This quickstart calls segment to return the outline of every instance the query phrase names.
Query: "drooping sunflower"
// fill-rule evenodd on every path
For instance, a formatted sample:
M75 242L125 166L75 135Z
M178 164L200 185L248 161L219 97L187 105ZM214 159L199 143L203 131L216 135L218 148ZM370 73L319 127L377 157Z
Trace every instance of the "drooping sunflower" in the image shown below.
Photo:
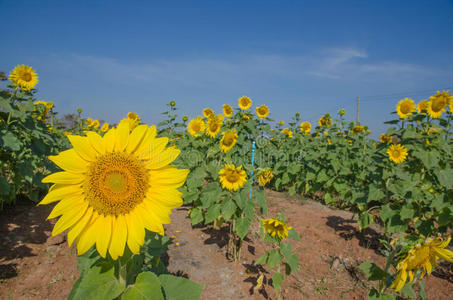
M267 117L269 114L269 108L265 105L264 104L256 108L256 113L259 119L263 119Z
M243 113L242 116L242 120L247 121L251 120L252 118L253 120L253 115L248 113Z
M124 120L129 124L129 127L130 131L131 131L140 124L141 120L139 116L134 112L130 112L127 114L127 118L123 119Z
M360 125L357 125L352 128L352 133L357 134L365 132L365 127Z
M389 157L390 160L397 164L405 161L407 157L408 153L407 149L402 145L398 144L394 145L392 145L388 148L387 153Z
M410 98L406 98L401 100L400 100L397 105L396 110L399 117L403 119L408 117L410 115L416 110L416 106L415 102L411 99Z
M191 136L192 135L193 137L197 137L201 135L205 130L205 123L202 118L201 116L200 116L195 119L192 119L189 123L187 129L187 130Z
M223 113L224 117L230 118L233 114L233 109L230 105L224 104L223 105Z
M258 174L259 184L259 186L265 187L264 186L271 181L274 176L274 175L271 169L269 168L261 170Z
M252 104L252 100L248 97L246 96L242 96L242 97L238 99L238 106L239 106L241 110L246 110L250 108Z
M242 187L243 187L247 180L247 176L245 170L243 170L242 166L236 167L232 164L230 165L226 164L223 169L222 168L219 172L219 179L222 186L222 188L227 189L231 191L235 191Z
M285 134L290 138L294 137L293 136L293 133L292 132L289 128L285 128L281 131L284 135Z
M417 110L419 114L426 113L427 111L428 105L428 101L425 99L421 101L417 104Z
M310 122L305 121L305 122L300 123L300 131L301 131L306 134L309 134L311 130L311 126Z
M282 240L288 237L288 230L292 230L292 227L288 226L282 221L276 218L272 218L268 219L262 219L261 221L264 228L270 236L274 237L276 236L281 240Z
M420 244L409 250L405 257L398 263L397 268L398 274L396 278L390 286L393 289L397 292L402 289L407 281L411 284L418 269L422 269L421 279L426 274L430 274L437 265L437 260L441 258L449 262L453 262L453 252L445 248L449 245L451 239L450 237L444 240L439 237L427 239L423 244Z
M163 224L169 224L171 209L178 207L182 204L181 193L177 190L185 181L189 170L178 169L170 165L181 152L172 146L167 148L168 138L156 138L156 126L139 125L131 133L127 121L121 121L117 128L112 128L102 137L94 132L88 132L86 137L71 135L67 136L73 147L70 149L48 158L64 170L51 174L43 179L43 183L54 183L48 193L39 204L47 204L58 201L48 218L54 218L61 216L53 228L52 236L68 230L68 244L76 242L78 254L83 254L95 244L100 255L105 258L108 252L114 260L123 255L126 244L132 253L137 254L144 243L145 229L164 235Z
M107 132L109 128L109 124L105 122L102 126L100 130L102 131L100 132Z
M392 137L385 134L381 134L379 138L382 143L391 143L392 141Z
M346 112L345 109L340 109L338 112L339 115L341 116L345 115Z
M213 115L213 116L209 118L206 124L206 134L210 136L211 138L215 138L220 131L221 127L223 123L223 116L221 115Z
M332 120L330 116L327 114L325 115L319 119L318 123L319 125L320 126L329 128L332 124Z
M236 130L232 129L234 130L229 130L225 132L222 133L223 135L222 139L220 141L220 149L225 153L226 153L233 148L237 141L238 136L236 132Z
M305 121L300 124L300 130L306 134L309 134L311 130L311 124L309 122Z
M453 100L453 95L449 95L449 91L444 91L440 92L438 91L435 95L430 97L430 99L428 103L427 111L430 117L433 118L439 118L446 109L448 106Z
M28 91L34 89L38 82L38 76L36 72L33 68L26 65L17 65L11 72L9 76L9 80L20 88L25 91Z
M204 117L209 119L210 118L214 116L215 116L215 114L213 110L209 108L205 108L204 107L203 112Z

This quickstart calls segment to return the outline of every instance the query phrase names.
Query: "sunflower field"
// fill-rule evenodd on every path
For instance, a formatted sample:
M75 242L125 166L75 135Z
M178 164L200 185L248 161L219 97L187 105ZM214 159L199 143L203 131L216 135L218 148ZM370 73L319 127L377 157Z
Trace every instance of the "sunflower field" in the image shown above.
M386 265L381 267L373 262L362 263L359 267L374 284L369 291L369 299L386 299L425 298L423 278L436 268L438 259L453 262L453 252L448 250L453 228L453 167L452 142L453 96L447 91L441 91L418 103L406 97L398 102L386 132L380 135L379 141L373 140L366 125L346 120L344 110L321 116L317 124L311 124L296 113L288 122L271 120L269 107L261 103L253 108L252 98L242 96L233 104L224 104L220 113L207 107L196 117L178 116L176 102L170 101L164 114L167 118L156 126L144 124L136 113L131 112L117 124L112 125L98 120L83 117L80 108L70 121L58 118L53 103L38 100L35 88L38 82L37 72L28 66L20 65L10 72L8 87L0 92L0 206L12 206L19 197L27 198L41 205L57 203L48 218L58 218L51 235L66 233L69 246L76 245L81 274L68 299L199 299L203 285L168 273L161 259L170 244L163 225L171 222L171 210L184 205L189 207L188 217L193 226L205 226L218 230L225 225L229 228L227 257L234 262L240 261L243 242L249 233L253 220L259 219L262 239L269 244L269 250L254 263L270 271L276 296L280 297L282 281L299 270L299 260L292 247L291 240L300 240L299 233L288 224L284 215L269 215L265 190L286 191L291 195L301 195L353 213L361 230L374 223L384 230L384 238L379 241L387 260ZM257 283L258 289L264 279L260 277Z

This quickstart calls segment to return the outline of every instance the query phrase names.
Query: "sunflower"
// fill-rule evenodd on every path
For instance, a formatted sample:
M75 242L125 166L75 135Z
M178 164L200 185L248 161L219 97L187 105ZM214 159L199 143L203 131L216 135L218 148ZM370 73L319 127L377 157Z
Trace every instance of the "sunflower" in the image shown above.
M300 130L306 134L309 134L311 130L311 124L309 122L305 121L300 124Z
M47 111L51 110L54 106L54 103L50 101L48 102L45 103L45 104Z
M365 132L365 127L360 125L357 125L352 128L352 133L356 134Z
M426 113L427 111L428 105L428 101L425 99L421 101L417 104L417 110L419 114Z
M318 123L320 126L329 128L332 124L332 120L328 114L326 114L326 115L320 118L318 122Z
M206 134L210 136L211 138L215 138L216 136L220 131L221 127L223 123L223 116L221 115L213 115L213 116L209 118L206 124Z
M215 116L215 114L213 110L209 108L205 108L204 110L203 108L203 114L205 118L210 118L214 116Z
M224 104L223 105L223 115L226 117L231 117L233 114L233 109L230 105Z
M201 132L202 134L205 130L205 123L202 118L201 116L200 116L195 119L192 119L189 123L187 129L188 133L194 137L199 137Z
M245 113L243 114L242 115L242 120L247 121L251 120L252 118L253 120L253 115Z
M385 134L381 134L379 138L382 143L391 143L392 141L392 137Z
M256 113L259 119L262 119L266 118L269 114L269 108L265 105L264 104L256 108Z
M450 237L444 240L439 237L433 238L435 239L429 238L422 244L420 244L410 250L404 258L398 263L397 267L398 275L390 286L393 289L397 292L403 288L408 278L409 283L413 281L415 273L420 269L422 270L421 279L426 274L430 274L437 265L437 260L441 258L449 262L453 262L453 252L445 248L449 245L451 239Z
M226 153L233 148L235 144L236 144L238 136L236 132L236 130L232 129L234 130L229 130L225 132L222 133L223 136L221 140L220 141L220 149L225 153Z
M25 91L33 90L38 82L38 77L36 71L32 68L28 66L24 65L17 65L10 74L9 76L9 80Z
M277 237L281 240L288 237L288 230L292 230L292 227L287 226L284 222L276 218L273 218L269 219L262 219L261 221L264 228L270 236L275 237L277 234Z
M402 145L398 144L394 145L392 145L388 148L387 153L389 157L390 160L397 164L405 161L408 154L408 152L406 148Z
M345 115L346 112L345 109L340 109L338 112L339 115L341 116Z
M242 96L242 97L238 99L238 105L242 110L246 110L250 108L252 104L252 100L248 97L246 96Z
M100 125L100 124L99 120L94 120L91 125L91 127L94 127L92 128L97 129Z
M451 107L451 103L453 100L453 96L449 94L449 91L444 91L440 92L438 91L435 95L430 97L430 99L428 103L427 111L430 117L433 118L439 118L446 109L449 103Z
M141 120L139 116L134 112L130 112L127 114L127 118L123 119L123 121L127 122L127 123L129 126L130 131L131 131L140 124Z
M274 175L271 169L269 168L261 170L258 174L259 184L259 186L265 187L264 186L271 181L274 176Z
M235 191L242 187L243 187L247 180L246 178L247 176L245 170L243 170L242 166L236 167L232 164L230 165L226 164L223 169L222 168L219 172L219 179L222 186L222 188L227 189L231 191Z
M294 137L293 136L293 135L292 131L288 128L284 128L281 132L285 134L290 138Z
M68 245L76 241L78 254L83 254L95 244L100 255L105 258L108 252L114 260L123 255L126 243L132 253L137 254L144 243L145 229L164 235L163 224L169 224L171 209L178 207L182 204L181 193L176 189L184 184L189 170L178 169L169 165L181 152L173 147L167 148L168 138L156 138L157 132L155 126L139 125L131 133L127 121L121 121L117 128L112 128L102 137L94 132L88 132L86 137L71 135L67 136L73 147L70 149L48 158L64 170L43 178L42 183L54 183L48 193L39 204L47 204L59 201L47 218L54 218L61 216L53 228L52 236L68 230Z
M407 98L400 100L398 104L396 109L397 113L402 119L406 118L410 115L416 110L416 106L415 102L411 99Z
M93 122L93 119L89 118L86 118L85 121L86 126L91 127Z
M101 132L107 132L109 128L109 124L108 123L104 123L101 128L101 130L100 128Z

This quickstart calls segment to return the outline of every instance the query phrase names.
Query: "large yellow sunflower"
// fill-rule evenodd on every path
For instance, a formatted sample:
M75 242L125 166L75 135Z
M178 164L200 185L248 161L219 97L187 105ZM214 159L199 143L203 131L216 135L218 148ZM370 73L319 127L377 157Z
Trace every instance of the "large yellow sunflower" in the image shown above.
M129 126L130 131L131 131L140 124L141 120L139 116L134 112L130 112L127 114L127 118L126 118L121 121L126 121Z
M222 186L222 188L227 189L233 191L235 191L242 187L243 187L247 180L246 178L247 176L245 170L243 170L242 166L236 167L232 164L230 165L226 164L223 169L222 168L219 172L219 179Z
M357 134L365 132L365 127L360 125L357 125L353 127L351 131L353 132L351 133Z
M263 119L267 117L269 114L269 109L266 105L262 105L256 108L256 113L259 119Z
M397 113L400 117L401 118L406 118L413 113L416 109L416 105L414 101L413 100L409 98L406 98L399 101L396 108Z
M35 70L32 68L28 66L24 65L17 65L10 74L9 76L9 80L13 83L15 84L23 90L28 91L34 89L35 87L38 82L38 76Z
M105 122L104 124L103 122L103 124L100 130L102 131L100 132L107 132L109 128L109 124Z
M300 124L300 130L306 134L309 134L311 130L311 124L309 122L305 121Z
M200 116L195 119L192 119L189 123L187 129L187 130L191 136L198 137L202 133L205 131L205 123L202 118L201 116Z
M261 170L258 174L259 184L259 186L264 186L271 181L274 176L274 175L271 169L269 168Z
M413 281L415 274L420 268L422 272L421 279L427 272L428 276L437 265L437 259L443 259L449 262L453 262L453 252L444 248L449 245L451 238L443 240L439 237L433 238L435 239L429 238L422 244L417 246L409 251L403 260L400 261L397 266L398 274L394 282L389 286L397 292L403 288L408 278L409 283Z
M406 148L402 145L398 144L394 145L392 145L388 148L387 153L389 157L390 160L397 164L405 161L408 154L408 152Z
M275 218L270 218L272 219L262 219L262 224L267 233L273 237L277 236L280 240L282 240L287 237L288 237L288 230L292 230L292 227L287 226L284 222L279 220Z
M95 244L100 255L105 258L107 251L114 260L123 255L126 243L132 253L137 254L144 242L145 229L164 235L163 224L169 224L171 209L178 207L182 204L181 193L177 190L185 181L189 170L181 170L169 165L181 152L173 147L167 148L168 138L156 138L156 126L139 125L131 133L127 121L121 121L117 128L112 128L102 137L94 132L88 132L86 137L71 135L67 136L73 147L55 156L49 156L50 160L64 170L43 178L43 183L54 183L48 193L39 204L47 204L58 201L48 218L54 218L61 216L53 228L52 236L68 230L68 244L76 242L78 254L83 254Z
M427 111L430 117L435 118L439 118L446 109L448 106L453 100L453 96L449 94L449 91L444 91L440 92L438 91L435 96L431 96L429 102L428 101Z
M238 136L236 132L236 130L232 129L234 130L229 130L225 132L223 132L223 136L221 140L220 141L220 149L225 153L226 153L233 148L237 141Z
M230 105L224 104L223 105L223 115L228 118L229 116L230 118L233 114L233 109Z
M213 110L209 108L205 108L204 110L203 108L203 114L205 118L210 118L214 116L215 116L215 114Z
M242 96L242 97L238 99L238 105L242 110L246 110L250 108L252 104L252 100L248 97L246 96Z
M206 124L206 134L210 136L211 138L215 138L216 136L220 131L221 127L223 123L223 116L221 115L213 115L213 116L209 118Z
M417 105L417 110L419 114L425 113L427 112L428 102L425 98L424 100L420 101Z

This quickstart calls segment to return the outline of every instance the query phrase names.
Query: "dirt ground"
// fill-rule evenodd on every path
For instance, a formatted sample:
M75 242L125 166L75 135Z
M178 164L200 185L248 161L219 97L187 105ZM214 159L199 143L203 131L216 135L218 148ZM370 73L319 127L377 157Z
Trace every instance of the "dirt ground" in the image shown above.
M367 299L367 283L358 268L359 264L366 261L373 261L382 266L386 260L376 252L379 229L375 227L359 232L357 225L348 212L331 209L318 203L274 192L268 192L269 217L274 217L281 211L285 213L289 225L295 228L301 236L301 240L292 242L300 262L299 272L289 277L282 285L282 299ZM0 299L65 299L78 276L76 253L74 249L69 249L64 236L51 237L50 234L55 220L44 221L51 210L50 206L17 205L15 209L7 210L0 214ZM172 223L166 227L168 235L174 240L168 252L168 268L170 272L181 275L205 285L200 299L276 299L269 281L273 271L255 268L252 263L265 252L266 244L260 240L259 234L258 217L252 225L251 231L243 246L241 262L234 263L226 259L227 228L216 230L204 227L192 228L187 217L187 207L181 207L172 213ZM450 299L453 292L453 267L447 264L426 279L426 288L429 299ZM263 287L255 294L253 288L260 273L264 273L265 277Z

